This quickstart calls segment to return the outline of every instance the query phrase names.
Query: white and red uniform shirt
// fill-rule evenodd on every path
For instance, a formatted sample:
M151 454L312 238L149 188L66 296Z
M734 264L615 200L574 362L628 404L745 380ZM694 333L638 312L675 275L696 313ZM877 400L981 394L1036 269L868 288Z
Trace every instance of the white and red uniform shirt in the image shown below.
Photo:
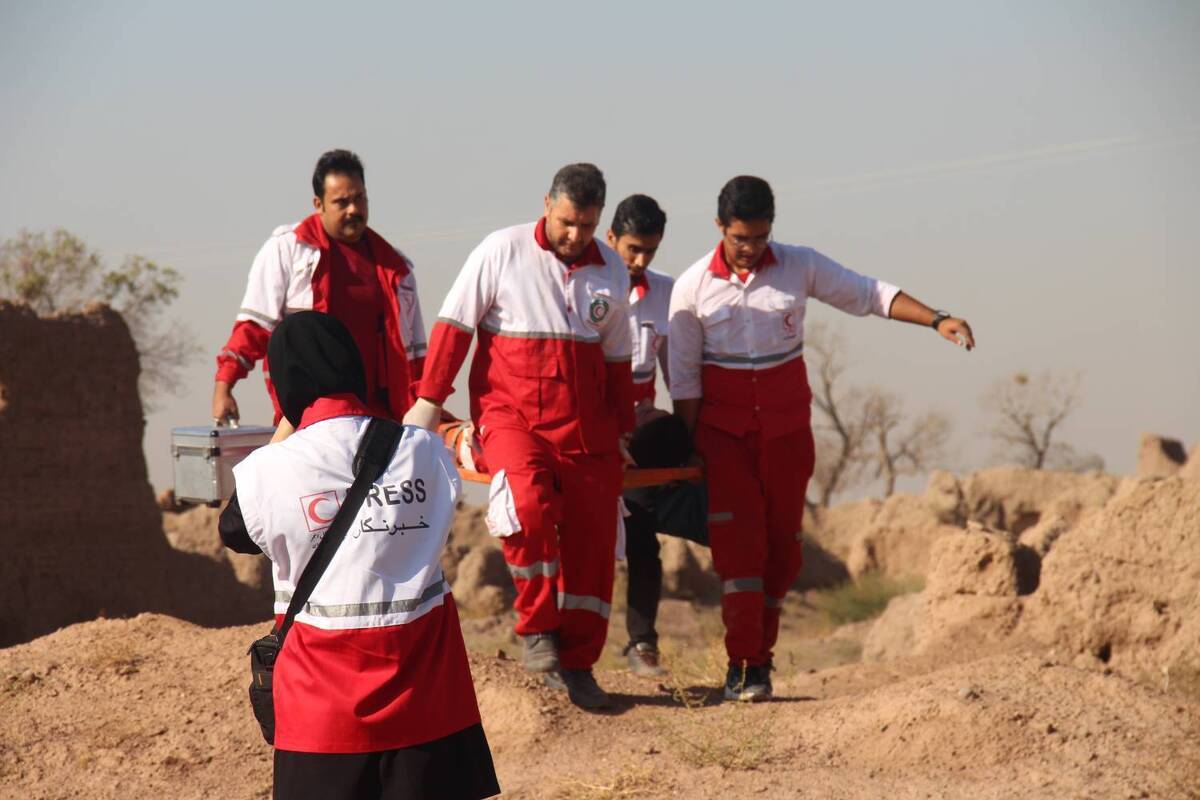
M636 404L648 399L652 405L656 395L655 385L658 361L663 342L667 340L670 302L674 278L646 268L637 282L632 279L629 298L633 356L632 364L633 398Z
M766 437L783 435L808 425L810 396L803 361L803 326L807 299L815 298L850 314L887 316L892 302L900 290L892 285L851 271L811 248L771 243L757 268L741 280L726 265L722 244L688 268L675 284L670 306L669 347L670 392L674 400L702 398L700 421L739 436L758 426Z
M567 266L558 259L546 238L543 220L498 231L490 235L469 255L442 308L431 333L429 355L418 395L442 403L452 390L452 381L466 357L473 334L478 330L478 343L469 379L472 420L485 436L488 426L514 427L536 433L563 452L615 453L619 433L633 429L630 369L631 341L628 319L629 279L625 265L614 251L594 240L576 262Z
M406 747L447 736L480 721L455 608L439 563L462 486L453 459L437 435L406 426L391 463L375 484L287 637L275 671L276 748L305 752L368 752ZM352 463L369 421L365 407L349 395L318 399L305 413L295 435L255 451L234 468L238 499L248 535L272 561L276 616L284 615L296 584L353 480Z
M216 380L233 384L246 376L258 360L263 360L268 390L274 403L274 392L265 358L270 333L286 314L302 310L316 310L336 316L346 324L363 354L371 405L399 420L415 399L414 385L421 375L426 349L425 334L411 261L368 227L360 247L339 245L329 239L316 213L299 223L277 228L257 254L250 271L246 291L230 338L217 357ZM380 389L387 389L387 406L377 402ZM276 422L280 413L276 403Z

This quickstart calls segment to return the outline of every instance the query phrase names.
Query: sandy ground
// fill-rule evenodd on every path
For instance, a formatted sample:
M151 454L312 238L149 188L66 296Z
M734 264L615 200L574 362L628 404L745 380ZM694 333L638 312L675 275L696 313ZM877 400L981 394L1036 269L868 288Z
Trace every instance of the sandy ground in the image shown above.
M507 798L689 797L906 798L1200 798L1200 702L1103 671L1077 668L1038 651L969 656L956 663L911 659L870 665L853 662L822 668L804 665L798 655L781 658L775 702L749 706L719 702L720 646L709 633L716 612L675 601L664 610L664 651L671 656L672 673L662 681L640 680L617 668L601 669L597 677L618 699L610 714L584 714L526 674L504 651L508 625L501 619L465 620L479 702ZM271 749L262 742L245 700L245 648L264 626L205 629L169 617L145 614L129 620L96 620L0 652L0 797L32 800L169 796L180 798L268 798ZM800 629L821 627L793 601L792 653L808 650L817 662L853 659L862 624L820 638L802 638ZM605 662L615 661L616 640Z

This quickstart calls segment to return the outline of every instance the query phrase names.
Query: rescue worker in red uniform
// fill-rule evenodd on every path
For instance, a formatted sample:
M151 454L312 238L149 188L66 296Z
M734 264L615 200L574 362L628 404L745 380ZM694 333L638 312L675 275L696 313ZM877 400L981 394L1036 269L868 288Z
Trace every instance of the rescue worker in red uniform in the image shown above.
M729 666L724 692L727 699L758 700L771 696L772 649L777 640L782 602L801 567L801 528L805 491L815 463L810 411L811 396L803 356L803 324L807 299L815 298L854 315L870 314L932 327L944 338L972 350L975 341L967 321L928 307L889 284L848 270L813 249L770 242L775 202L769 185L759 177L741 176L728 181L719 195L717 221L722 241L677 279L670 304L670 386L676 412L694 433L694 444L706 466L709 536L715 566L723 585L722 609Z
M413 385L420 376L425 352L425 334L411 262L368 226L368 202L361 159L347 150L332 150L319 157L312 178L314 213L299 223L277 228L255 257L233 331L219 355L212 402L214 425L240 416L232 388L262 359L267 388L274 406L274 421L279 424L282 416L265 356L270 333L285 315L308 308L334 315L348 328L362 354L367 379L369 408L392 419L401 419L414 400Z
M526 668L544 673L547 684L566 691L577 706L596 709L611 702L591 673L606 638L613 579L623 447L621 437L634 429L628 316L629 276L620 256L594 238L606 195L602 172L591 164L571 164L558 171L544 200L544 216L537 221L491 233L468 257L431 330L429 354L415 405L404 421L433 429L477 330L478 340L469 379L470 409L492 480L488 517L490 533L500 537L516 589L517 633L524 637Z

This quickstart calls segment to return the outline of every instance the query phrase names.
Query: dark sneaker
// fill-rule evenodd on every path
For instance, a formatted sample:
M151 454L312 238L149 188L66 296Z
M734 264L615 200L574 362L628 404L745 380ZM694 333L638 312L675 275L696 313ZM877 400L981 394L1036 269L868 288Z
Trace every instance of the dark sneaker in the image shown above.
M559 669L559 661L556 637L554 632L547 632L522 636L524 643L523 664L526 669L533 672L546 673L552 672Z
M546 686L553 689L566 691L571 702L578 707L591 710L611 707L611 697L597 683L591 670L578 670L564 669L554 672L547 673L543 679Z
M666 670L660 665L658 650L654 644L647 642L639 642L626 648L626 654L630 671L636 676L651 678L660 677L666 674Z
M770 678L771 664L766 664L759 666L746 666L743 670L741 666L733 665L729 667L724 687L724 699L751 702L765 700L772 695L772 687Z

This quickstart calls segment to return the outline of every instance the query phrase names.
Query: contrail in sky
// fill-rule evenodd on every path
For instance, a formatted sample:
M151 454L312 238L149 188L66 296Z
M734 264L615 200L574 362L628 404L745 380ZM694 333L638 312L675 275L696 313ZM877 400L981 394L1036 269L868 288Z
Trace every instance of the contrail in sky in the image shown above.
M1005 153L983 155L960 159L809 181L794 187L801 190L816 191L831 188L864 187L908 179L938 176L979 169L1042 162L1063 161L1085 156L1125 151L1148 150L1200 141L1200 126L1177 131L1165 136L1153 137L1127 136L1087 140Z

